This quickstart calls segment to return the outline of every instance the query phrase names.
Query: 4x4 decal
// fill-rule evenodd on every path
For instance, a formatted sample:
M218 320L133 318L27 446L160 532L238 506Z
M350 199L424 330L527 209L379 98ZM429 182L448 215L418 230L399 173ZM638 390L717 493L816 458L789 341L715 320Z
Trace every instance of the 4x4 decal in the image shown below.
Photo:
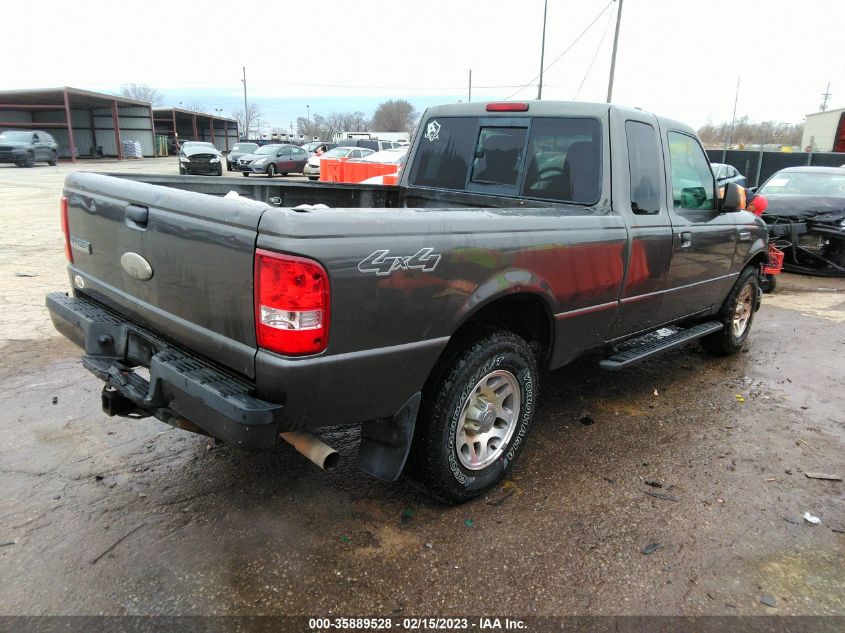
M358 264L358 270L363 273L374 273L378 276L386 276L398 270L418 269L424 272L431 272L436 268L441 258L440 254L433 252L433 248L427 247L420 249L416 254L405 256L391 256L388 249L375 251Z

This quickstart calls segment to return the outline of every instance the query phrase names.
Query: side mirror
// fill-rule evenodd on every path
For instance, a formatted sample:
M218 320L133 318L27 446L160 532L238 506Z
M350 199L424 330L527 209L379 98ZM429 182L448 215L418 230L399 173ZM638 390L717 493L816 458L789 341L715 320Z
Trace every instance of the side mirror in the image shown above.
M720 210L724 212L735 212L744 210L746 205L746 192L744 188L734 183L728 183L725 187L724 195L720 202Z

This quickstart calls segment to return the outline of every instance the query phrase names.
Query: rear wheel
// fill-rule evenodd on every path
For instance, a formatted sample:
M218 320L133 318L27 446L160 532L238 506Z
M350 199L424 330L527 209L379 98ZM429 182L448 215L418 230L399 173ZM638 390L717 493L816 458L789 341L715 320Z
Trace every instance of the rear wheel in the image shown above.
M249 172L243 171L245 172L241 172L244 177L248 177L249 176Z
M52 151L50 160L48 161L50 166L56 166L58 161L57 155L57 151Z
M319 177L317 176L308 176L309 180L315 181L319 179Z
M523 447L533 419L538 385L538 370L535 358L525 340L509 332L484 330L455 343L446 352L426 384L406 472L436 499L456 503L474 498L498 483L510 470Z
M747 267L741 273L738 280L725 301L716 318L724 325L723 329L701 339L701 343L705 350L712 354L724 356L734 354L740 351L749 334L757 306L759 285L757 271L752 267Z
M267 166L266 173L269 178L273 178L276 174L276 169L274 164L272 163L271 163Z

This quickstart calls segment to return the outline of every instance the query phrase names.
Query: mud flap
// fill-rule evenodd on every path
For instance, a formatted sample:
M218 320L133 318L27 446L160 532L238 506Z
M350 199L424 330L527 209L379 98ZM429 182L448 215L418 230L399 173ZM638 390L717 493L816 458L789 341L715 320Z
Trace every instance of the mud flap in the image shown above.
M401 473L408 455L413 437L415 425L421 399L421 393L417 392L405 403L393 417L366 422L362 425L360 446L356 463L360 469L378 479L390 482L397 480Z

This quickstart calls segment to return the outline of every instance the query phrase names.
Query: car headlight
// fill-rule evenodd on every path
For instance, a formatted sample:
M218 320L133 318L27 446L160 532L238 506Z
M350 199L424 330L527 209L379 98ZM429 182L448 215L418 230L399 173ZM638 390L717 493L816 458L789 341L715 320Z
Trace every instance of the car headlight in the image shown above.
M257 160L252 164L257 165L261 165L267 162L267 158L262 158Z
M190 162L190 159L186 156L180 156L180 161L183 162Z
M212 157L209 162L212 163L218 163L220 162L220 158L218 157Z

